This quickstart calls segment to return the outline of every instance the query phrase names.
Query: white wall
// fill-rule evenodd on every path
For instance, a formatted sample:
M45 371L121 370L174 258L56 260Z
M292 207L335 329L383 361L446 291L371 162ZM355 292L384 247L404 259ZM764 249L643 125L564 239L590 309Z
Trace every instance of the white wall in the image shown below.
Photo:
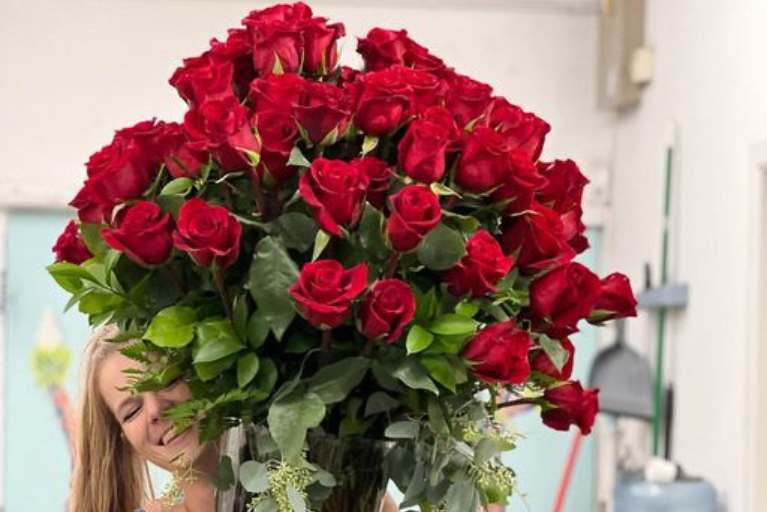
M767 4L762 0L715 1L711 0L648 0L647 37L657 56L657 77L646 90L639 109L618 119L609 226L605 237L605 265L628 270L636 283L641 283L641 265L647 260L659 269L663 156L668 125L676 123L678 147L675 163L678 216L672 241L677 278L691 285L690 304L685 312L671 317L667 352L671 355L667 370L676 385L676 423L674 429L674 455L688 471L708 478L722 491L730 512L765 510L748 499L756 483L747 468L753 448L749 441L748 411L757 404L747 402L749 323L757 313L749 292L755 269L749 267L756 174L749 150L753 142L767 138L767 36L763 27L767 14ZM654 341L654 319L645 318L631 324L629 336L633 343L644 349Z

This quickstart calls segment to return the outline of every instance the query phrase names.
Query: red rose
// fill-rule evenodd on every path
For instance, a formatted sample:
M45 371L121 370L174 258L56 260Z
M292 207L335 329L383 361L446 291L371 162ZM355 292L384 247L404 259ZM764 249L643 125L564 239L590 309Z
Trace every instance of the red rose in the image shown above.
M170 215L161 211L159 205L150 201L139 201L118 211L114 223L114 227L102 229L101 234L106 243L111 247L126 254L133 261L144 266L154 266L163 264L170 256L173 246L172 234L173 228Z
M255 113L274 112L284 115L292 115L294 107L298 105L301 97L307 86L307 80L295 74L286 73L281 75L270 75L265 78L260 78L253 81L250 87L250 97Z
M227 60L215 59L211 57L210 52L205 52L202 56L184 59L183 66L176 69L169 82L177 91L180 96L191 106L197 106L208 100L222 99L234 95L232 87L234 73L233 63Z
M173 240L175 247L188 253L195 263L208 268L214 261L220 269L228 267L236 261L240 250L241 226L224 206L212 206L197 197L185 202L180 208L176 229L173 233Z
M439 124L427 119L420 119L411 123L407 131L398 146L398 157L399 165L412 179L425 183L431 183L440 180L444 175L446 164L446 151L451 142L449 127Z
M387 222L386 233L394 249L399 252L406 252L415 248L425 236L439 224L442 216L441 207L437 196L427 187L418 185L407 185L390 198L390 208L391 214Z
M256 78L257 73L253 65L252 51L253 51L251 36L245 28L229 29L226 41L222 42L214 38L210 43L211 47L209 53L211 60L218 62L231 62L233 69L232 86L235 96L240 100L246 99L250 84Z
M582 210L579 206L561 215L562 229L563 238L578 255L589 248L589 242L585 234L586 227L582 220Z
M420 113L431 107L444 105L447 86L445 82L436 76L426 71L404 67L399 68L403 81L409 85L412 89L412 95L413 103L412 108L414 113Z
M506 256L495 238L488 231L481 229L475 233L467 243L466 248L467 253L457 265L447 271L445 275L445 280L448 284L448 291L455 296L462 296L468 293L475 297L481 297L488 294L495 293L495 286L501 279L507 275L514 263L514 259L510 256Z
M284 182L295 174L296 168L287 165L291 151L299 137L297 126L291 116L281 112L269 111L257 115L258 132L262 143L258 173L262 178L265 172L272 180L278 183Z
M299 310L309 323L316 327L325 329L337 327L345 321L350 311L351 302L367 288L367 267L364 263L347 270L336 260L325 259L304 265L297 281L289 290L291 295L296 302Z
M538 202L562 214L581 207L583 191L589 181L581 172L576 163L571 160L556 160L552 162L538 162L538 170L546 180L546 184L536 192Z
M599 410L598 389L583 389L579 381L573 381L545 390L544 397L552 407L542 410L542 418L545 425L556 430L567 431L571 425L577 425L583 435L588 435L591 431L597 414Z
M508 165L509 149L504 138L492 129L479 125L464 141L460 158L456 169L455 180L458 185L468 192L477 193L488 192L502 183Z
M597 317L595 321L602 322L613 319L637 316L637 303L628 277L620 273L613 273L601 280L601 289L599 297L593 307L592 315Z
M244 156L245 152L260 153L260 142L253 129L250 122L247 109L241 105L237 99L232 97L221 100L209 100L198 107L187 112L184 121L184 129L190 142L190 147L196 151L211 151L218 162L227 171L241 170L248 165L248 159Z
M332 235L339 236L343 233L340 227L350 227L357 223L363 210L369 179L362 168L342 160L334 160L323 158L317 158L312 162L311 166L299 181L299 192L304 201L313 209L317 222L323 230Z
M515 255L517 265L522 272L529 274L564 264L574 258L575 252L566 242L560 217L555 211L538 204L533 204L528 212L523 215L507 218L503 223L502 245L506 253Z
M451 111L457 122L460 128L462 128L472 121L480 117L484 112L491 100L492 89L489 85L479 82L468 77L454 72L449 72L445 78L448 85L448 90L446 100L446 107Z
M492 193L492 200L505 203L504 213L512 215L531 209L536 191L546 184L546 180L539 172L535 165L530 161L526 155L518 150L513 150L508 155L506 168L501 185Z
M69 205L77 209L78 217L81 222L101 224L109 221L114 204L106 199L99 196L91 185L89 185L87 181L70 202Z
M345 132L351 116L351 101L346 90L329 83L307 81L306 86L299 105L294 107L296 121L305 131L312 143L319 144L335 129L336 139ZM336 140L330 140L331 145Z
M361 74L356 81L349 85L354 91L356 110L353 122L363 133L374 136L383 136L395 131L407 118L411 113L413 105L413 89L406 81L404 68L398 67L393 67L380 71Z
M503 135L511 149L515 149L524 153L531 162L537 161L541 153L546 135L550 130L550 126L534 114L525 112L521 108L511 104L504 98L499 97L493 99L488 108L487 124L496 131Z
M534 351L531 360L532 370L541 373L559 381L563 381L568 380L571 376L573 368L575 352L575 348L569 338L563 338L560 342L568 354L567 360L561 370L558 370L545 351L541 349Z
M360 330L367 339L377 339L384 338L390 343L394 343L400 338L405 327L413 318L416 308L415 297L409 285L399 279L384 279L375 283L363 302L360 309Z
M378 71L394 65L403 65L408 67L430 71L442 71L445 67L444 63L438 58L430 54L427 49L421 46L408 37L407 31L403 30L396 31L379 28L372 28L365 38L358 39L357 52L361 54L365 63L365 70L370 71Z
M532 345L532 340L528 332L519 328L513 320L491 324L474 335L467 344L463 352L463 357L473 364L472 372L478 379L489 383L512 384L521 384L526 381L531 372L528 356L528 352Z
M316 17L304 23L303 28L304 51L303 70L313 75L323 75L327 74L335 69L338 61L337 46L337 40L345 35L345 26L341 23L328 24L325 18Z
M576 262L571 262L547 273L542 277L534 280L530 286L530 305L533 312L538 318L544 322L543 330L547 332L554 337L566 336L577 331L577 324L579 320L588 317L601 293L601 284L598 277L585 266Z
M251 12L242 22L251 34L253 47L253 65L258 72L259 76L266 76L278 70L287 73L295 73L299 71L305 48L302 32L302 22L312 19L312 10L305 4L299 2L291 5L282 4Z
M57 239L52 249L56 256L55 262L67 262L79 265L81 263L91 258L92 254L85 244L74 221L72 219L67 225L65 229Z
M197 178L204 163L206 163L208 158L206 153L194 150L189 144L184 143L176 148L173 152L169 154L165 157L164 162L169 173L174 178L184 177L193 178Z
M376 208L380 209L384 208L390 185L393 174L393 171L387 162L374 157L367 156L353 160L349 163L358 167L368 176L369 184L367 194L367 201L371 203Z

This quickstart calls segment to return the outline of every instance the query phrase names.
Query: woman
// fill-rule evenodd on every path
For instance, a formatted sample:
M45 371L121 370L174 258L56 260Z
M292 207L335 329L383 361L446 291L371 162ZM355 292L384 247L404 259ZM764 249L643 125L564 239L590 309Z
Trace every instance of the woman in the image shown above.
M190 461L193 478L185 478L180 483L184 498L182 503L171 508L170 512L215 512L215 489L207 478L218 467L218 452L214 444L200 444L196 427L177 435L172 422L163 418L164 411L191 398L190 390L184 382L177 381L164 390L133 395L126 389L130 378L124 371L137 368L139 364L119 353L120 344L106 341L117 334L116 326L108 325L96 330L86 349L81 394L82 408L77 437L77 455L70 499L70 512L123 512L136 510L146 512L166 512L158 501L153 500L147 466L148 461L168 471L188 471ZM396 512L397 508L388 497L382 512Z

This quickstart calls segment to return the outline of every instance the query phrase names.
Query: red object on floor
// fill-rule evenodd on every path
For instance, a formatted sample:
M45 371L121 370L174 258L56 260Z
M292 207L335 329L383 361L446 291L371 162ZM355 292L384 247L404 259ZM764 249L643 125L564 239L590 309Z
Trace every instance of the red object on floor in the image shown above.
M578 429L572 440L566 463L561 478L555 503L552 509L552 512L562 512L568 489L572 478L572 474L577 460L583 436Z

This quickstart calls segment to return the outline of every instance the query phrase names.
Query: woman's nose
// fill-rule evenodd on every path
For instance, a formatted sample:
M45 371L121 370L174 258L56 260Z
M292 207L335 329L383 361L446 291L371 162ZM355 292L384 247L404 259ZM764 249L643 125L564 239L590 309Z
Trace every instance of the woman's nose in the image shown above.
M163 399L157 392L146 392L144 398L144 406L147 414L147 418L150 423L154 423L160 421L165 410L168 406L165 399Z

